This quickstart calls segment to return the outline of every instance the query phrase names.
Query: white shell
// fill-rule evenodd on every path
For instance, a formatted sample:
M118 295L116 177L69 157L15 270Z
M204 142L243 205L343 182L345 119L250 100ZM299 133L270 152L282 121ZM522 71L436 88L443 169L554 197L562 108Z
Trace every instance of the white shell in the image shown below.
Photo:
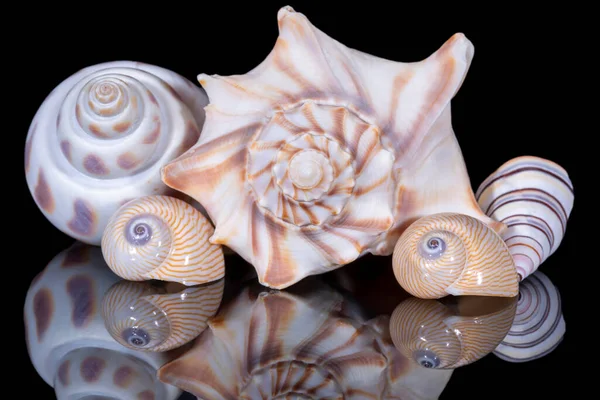
M205 91L179 75L161 67L130 61L119 61L95 65L82 69L59 84L42 103L31 123L25 147L25 167L27 183L37 205L49 221L66 234L85 243L99 245L104 228L109 218L124 202L143 195L162 194L172 191L162 183L159 171L164 164L180 155L196 143L204 121L204 108L208 101Z
M412 63L392 62L348 48L313 26L307 18L290 7L283 7L278 14L279 36L272 52L259 66L244 75L218 76L199 75L199 81L211 97L201 137L196 146L163 168L163 180L169 186L191 196L203 205L216 226L212 241L229 247L253 265L262 284L277 289L285 288L310 275L321 274L351 262L364 254L389 255L406 225L418 217L439 212L453 212L469 215L488 223L494 222L478 208L450 119L450 101L460 87L470 65L474 50L470 41L463 34L456 34L426 60Z
M156 380L156 370L173 357L170 353L145 353L126 348L113 339L105 328L101 310L102 300L105 292L120 279L110 271L104 262L100 248L76 242L73 246L58 254L32 282L26 296L24 309L25 334L29 355L33 366L44 381L55 389L57 400L81 399L85 394L109 397L113 399L151 398L169 400L175 400L182 392L174 387Z

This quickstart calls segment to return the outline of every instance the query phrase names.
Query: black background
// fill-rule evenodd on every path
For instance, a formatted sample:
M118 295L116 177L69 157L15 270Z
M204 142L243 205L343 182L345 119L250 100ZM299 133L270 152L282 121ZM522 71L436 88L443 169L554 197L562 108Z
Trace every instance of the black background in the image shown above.
M4 36L10 74L3 79L12 87L13 103L3 110L14 126L6 135L11 141L3 153L15 159L8 171L15 182L5 188L5 201L11 202L12 187L18 188L18 211L8 211L11 241L4 243L7 260L17 251L17 260L10 263L17 295L5 304L16 317L10 323L18 337L10 340L19 351L12 361L20 366L19 377L27 384L24 398L53 398L53 390L44 383L28 361L23 335L22 306L30 281L54 256L72 243L72 239L55 229L38 210L26 185L22 156L29 124L40 104L56 85L83 67L102 62L125 59L159 65L179 73L195 83L198 73L226 75L245 73L261 62L272 48L277 36L277 10L288 3L245 2L241 5L219 4L208 7L201 1L184 6L169 2L160 6L142 2L131 8L107 2L88 2L64 10L33 7L21 13L5 13L5 24L16 23ZM455 4L441 9L425 2L419 10L397 5L397 10L383 2L363 0L352 7L349 2L290 2L297 12L304 13L315 26L347 46L394 61L418 61L428 56L456 32L463 32L475 45L474 60L462 87L452 102L453 124L474 188L506 160L522 155L534 155L550 159L562 165L569 173L577 194L578 188L573 133L569 130L570 116L565 114L564 101L559 92L564 84L564 75L571 56L569 47L561 45L554 18L544 17L518 9L495 7L459 9ZM567 333L563 342L553 353L542 359L524 364L507 363L491 355L471 365L456 370L441 399L503 397L522 399L554 394L571 365L577 339L570 330L573 323L577 294L569 284L573 266L578 208L576 200L562 245L541 268L558 288L562 296ZM546 12L561 13L545 4Z

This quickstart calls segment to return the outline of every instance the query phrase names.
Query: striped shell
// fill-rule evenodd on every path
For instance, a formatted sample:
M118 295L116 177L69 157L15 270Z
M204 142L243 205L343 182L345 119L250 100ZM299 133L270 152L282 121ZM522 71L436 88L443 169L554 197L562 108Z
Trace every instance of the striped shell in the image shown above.
M133 281L140 281L152 279L182 283L189 286L210 282L220 279L224 276L224 259L222 247L209 242L209 237L215 232L209 220L189 204L179 199L167 196L144 196L131 201L122 206L111 218L104 233L102 241L102 252L109 267L122 278Z
M567 221L573 208L574 200L573 186L566 171L560 166L551 161L536 157L525 156L513 159L505 163L482 183L477 191L476 196L482 209L487 215L507 225L508 229L502 232L502 237L506 242L515 261L518 274L522 280L530 275L559 247L566 230Z
M470 296L458 298L458 307L450 307L437 300L428 300L413 298L401 302L393 312L390 322L390 333L394 344L405 356L424 368L454 369L474 362L491 353L507 334L515 317L517 298L494 298L484 306L478 305L476 310L472 310L470 305L464 306L459 303L485 303L486 299Z
M224 76L198 75L210 98L201 138L193 148L163 168L163 180L167 185L192 197L204 206L216 227L212 242L228 246L254 266L261 284L282 290L308 276L324 273L349 263L366 254L390 255L407 222L424 215L444 211L460 212L493 223L476 204L462 155L451 126L449 102L461 85L471 62L474 47L464 35L456 34L426 60L412 63L391 62L348 48L313 26L305 16L286 6L278 12L279 36L271 53L258 67L244 75Z
M147 282L135 282L123 281L116 284L104 295L102 306L102 314L108 331L116 341L125 346L136 350L161 352L180 347L196 338L207 327L207 321L216 314L222 299L225 282L221 279L215 282L193 287L178 287L169 289Z
M174 356L167 353L146 353L126 348L113 339L106 329L101 312L102 299L106 291L121 279L110 271L103 259L100 248L77 242L53 258L50 262L31 283L24 304L25 337L30 360L40 377L54 389L58 400L70 400L94 397L126 400L139 399L176 400L182 392L176 387L162 383L156 377L156 370Z
M298 288L292 293L281 291L265 291L256 285L243 290L209 322L209 328L194 342L194 346L185 354L160 369L158 375L162 381L172 383L204 400L240 399L244 400L271 399L437 399L451 376L452 371L426 370L410 364L394 347L389 336L389 321L385 316L367 321L361 318L362 311L356 309L337 292L318 281L311 281L308 285Z
M393 269L397 280L405 290L414 296L425 299L435 299L450 295L467 295L512 297L518 295L518 279L513 260L505 243L496 232L476 218L460 214L448 213L440 213L421 218L413 223L403 234L396 245L393 256Z
M129 61L117 61L87 67L70 76L56 87L43 102L32 120L25 145L25 169L27 183L37 205L48 220L67 235L86 243L100 245L103 231L110 217L124 202L141 196L172 192L161 180L159 171L162 166L188 149L198 140L205 116L203 108L208 102L205 92L180 75L160 67Z
M540 271L537 271L520 283L519 297L515 319L511 328L507 335L493 353L504 360L512 362L522 362L531 361L545 356L553 351L560 345L566 331L566 326L562 311L560 294L558 290L552 283L549 278Z

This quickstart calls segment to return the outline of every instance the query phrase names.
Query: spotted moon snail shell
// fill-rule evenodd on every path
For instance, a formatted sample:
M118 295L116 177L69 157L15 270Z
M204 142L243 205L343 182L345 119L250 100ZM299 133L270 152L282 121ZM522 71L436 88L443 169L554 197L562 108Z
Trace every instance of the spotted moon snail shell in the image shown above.
M504 360L511 362L526 362L541 358L551 353L560 345L566 332L566 324L562 313L560 293L547 276L540 271L536 271L521 282L515 319L508 333L495 350L493 354Z
M525 156L513 159L505 163L487 178L479 187L476 193L477 200L483 211L492 218L507 225L507 229L501 233L515 261L517 271L521 280L533 273L551 255L557 250L565 234L568 219L574 204L574 192L573 185L565 169L551 161L537 157Z
M216 314L222 299L224 287L224 279L203 285L187 287L178 284L158 286L149 282L141 282L121 281L112 286L105 295L102 302L102 313L107 330L118 343L135 350L161 352L178 348L192 341L207 327L208 320Z
M209 239L215 230L209 220L187 202L170 196L155 195L138 198L127 203L117 210L108 223L103 236L101 244L103 255L108 265L118 276L131 281L159 280L179 283L190 286L216 281L224 277L225 271L224 256L222 246L210 243Z
M513 259L506 244L496 232L478 219L463 214L441 213L422 217L409 226L397 242L393 256L393 265L394 275L402 287L413 296L424 299L435 299L450 295L467 295L512 297L518 295L518 277Z
M474 362L493 352L509 331L515 317L517 302L516 297L512 298L465 296L454 299L454 303L446 304L438 300L411 298L400 303L393 312L390 321L390 332L393 343L407 358L424 368L443 369L454 369Z
M58 400L90 399L153 399L176 400L182 392L174 386L159 381L156 375L158 368L173 359L174 355L167 352L142 352L124 347L113 338L106 329L102 313L102 300L106 292L121 279L111 272L104 261L99 247L76 242L75 244L56 255L31 283L26 296L24 308L25 337L30 360L39 375L54 391Z
M197 141L204 122L204 107L209 102L204 90L176 73L158 66L129 61L117 61L90 66L75 73L59 84L42 103L32 121L25 144L25 168L27 184L37 205L46 218L61 231L82 242L99 245L105 227L110 217L124 202L145 195L173 193L160 179L160 168L190 148Z

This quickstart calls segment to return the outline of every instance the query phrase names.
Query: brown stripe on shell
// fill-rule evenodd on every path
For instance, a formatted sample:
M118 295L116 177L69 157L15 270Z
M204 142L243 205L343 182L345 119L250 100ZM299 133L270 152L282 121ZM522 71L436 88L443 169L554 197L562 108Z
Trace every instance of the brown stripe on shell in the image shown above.
M81 108L79 104L76 104L75 109L75 113L77 121L81 124Z
M183 100L179 93L168 83L165 81L161 81L162 86L168 90L171 94L173 96L178 100L182 102L183 102Z
M90 252L90 247L82 243L78 242L69 248L61 264L61 266L66 268L80 265L88 263L90 260L91 255Z
M159 116L154 116L153 119L155 126L153 130L145 137L142 143L145 144L152 144L156 142L160 136L161 124L161 122Z
M198 142L200 136L200 132L196 124L193 120L187 121L185 135L181 144L180 150L181 154L189 149Z
M379 179L373 182L367 186L361 187L358 186L354 188L353 195L356 197L361 196L368 193L373 190L374 190L385 183L386 183L389 177L386 175L384 176L383 176Z
M146 91L149 98L149 99L153 104L158 105L158 103L155 97L151 91L149 90Z
M307 102L302 105L301 110L302 114L311 125L311 130L322 135L324 132L322 128L316 119L313 113L312 109L314 105L313 103Z
M391 87L390 112L389 118L386 126L386 130L394 129L396 122L396 117L398 109L400 95L407 84L412 78L413 74L405 71L398 75L394 78L393 83Z
M99 357L94 356L90 356L83 360L80 366L80 372L81 376L86 382L90 383L95 382L99 380L106 365L106 361Z
M314 85L299 72L292 63L285 61L291 58L286 55L289 50L289 43L284 39L278 36L273 53L273 61L274 65L278 70L280 72L288 77L301 88L305 89L314 87Z
M119 167L125 170L129 170L134 168L138 166L140 164L141 160L137 159L136 155L134 153L130 152L126 152L126 153L120 155L117 159L117 163Z
M60 142L60 146L62 153L69 162L71 161L71 145L69 141L67 140L63 140Z
M113 130L117 131L115 132L123 133L125 132L131 127L132 123L131 121L124 121L116 123L113 127Z
M36 324L36 330L38 342L41 342L50 325L54 311L54 299L51 290L47 288L41 288L35 295L33 299L33 311Z
M571 193L575 193L572 185L566 181L560 176L547 169L531 166L524 166L526 167L519 168L512 170L506 172L492 179L483 186L477 189L477 201L485 191L497 181L518 174L522 172L534 171L544 173L549 175L556 179L566 186L570 191Z
M83 165L86 170L90 173L96 175L106 175L110 172L108 168L100 156L90 153L84 158Z
M104 132L100 126L94 123L90 123L88 127L91 132L95 135L101 138L108 138L109 136Z
M293 123L286 118L283 112L276 112L272 118L272 122L288 131L290 134L295 135L302 133L306 131L306 129L298 126Z
M292 256L289 253L290 248L285 248L281 245L287 240L287 229L282 226L269 215L264 215L265 222L268 226L268 238L271 249L271 256L268 261L263 277L263 282L268 282L270 287L280 287L294 281L297 267ZM256 231L252 233L256 235L260 233Z
M71 301L71 320L74 327L79 328L87 326L93 318L96 311L95 296L95 288L93 280L87 275L80 274L69 278L66 284L66 291L68 294Z
M60 383L64 386L68 386L70 382L69 383L69 378L70 360L67 359L62 362L58 369L57 374L58 379Z
M71 220L67 224L68 228L78 234L85 236L92 236L95 232L97 228L97 222L98 218L93 209L85 200L80 199L76 199L73 206L74 214Z
M41 168L38 173L38 180L34 190L34 197L41 208L48 213L51 214L55 211L55 202L52 194L51 189L46 180L44 173Z
M266 331L267 337L260 353L260 364L265 365L269 364L269 360L281 358L284 354L284 344L281 333L288 331L296 313L296 303L290 299L282 296L265 296L262 300L265 309L266 319Z
M113 379L113 383L117 386L121 388L127 388L132 382L136 375L134 370L129 366L121 366L114 372Z
M139 400L155 400L155 395L154 391L148 389L138 393L137 398Z
M25 160L25 170L26 174L29 170L30 166L30 161L32 146L33 140L35 136L37 129L37 123L35 123L32 128L31 133L28 140L26 141L25 146L25 156L24 154Z

